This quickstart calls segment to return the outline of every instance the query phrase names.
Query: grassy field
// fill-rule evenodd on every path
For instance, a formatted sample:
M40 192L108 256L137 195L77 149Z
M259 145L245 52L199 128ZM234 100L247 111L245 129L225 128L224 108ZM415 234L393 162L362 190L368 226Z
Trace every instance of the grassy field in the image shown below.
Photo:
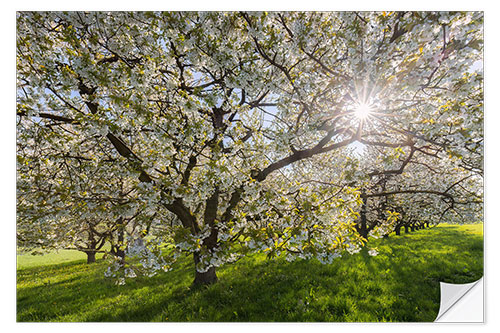
M75 262L76 261L86 261L87 257L85 253L79 251L69 250L59 250L42 255L44 256L36 255L32 255L26 254L17 256L17 270L21 269L34 267L41 266L48 266L58 264ZM96 259L100 259L103 255L100 253L96 253Z
M219 282L209 287L192 288L193 267L191 258L183 259L175 270L149 278L139 277L120 287L103 275L107 263L101 260L92 265L85 264L85 255L62 253L39 257L26 255L18 256L17 287L17 321L132 321L136 322L151 321L224 321L284 322L293 321L331 321L336 322L399 321L410 322L433 321L438 314L440 297L439 282L466 283L475 281L483 275L483 225L458 226L445 225L373 241L368 246L378 248L379 256L372 257L364 250L356 255L339 258L331 265L323 265L316 261L298 261L290 263L283 260L268 261L262 256L249 257L218 270Z

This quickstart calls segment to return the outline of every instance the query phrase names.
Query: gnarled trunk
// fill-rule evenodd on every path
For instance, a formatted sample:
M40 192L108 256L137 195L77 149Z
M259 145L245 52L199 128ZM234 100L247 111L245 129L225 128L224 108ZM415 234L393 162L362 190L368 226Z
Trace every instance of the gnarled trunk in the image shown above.
M404 226L405 230L405 233L409 233L409 226L407 225Z
M400 227L399 225L395 227L395 233L396 235L400 235L401 225Z
M87 264L95 263L96 261L96 252L94 251L85 251L85 252L87 256Z
M195 271L195 278L193 282L194 285L208 285L217 282L216 268L215 267L211 267L205 272L201 272ZM199 256L196 252L193 255L195 266L196 267L200 261Z

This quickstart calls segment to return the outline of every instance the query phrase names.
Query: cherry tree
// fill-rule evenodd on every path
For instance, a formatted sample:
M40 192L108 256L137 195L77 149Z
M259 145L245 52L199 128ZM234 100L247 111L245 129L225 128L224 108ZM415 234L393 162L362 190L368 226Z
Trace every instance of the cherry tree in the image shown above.
M136 229L149 228L154 221L154 212L145 213L147 205L139 201L134 189L137 182L134 178L125 178L119 175L119 169L113 169L116 165L116 158L112 158L112 151L103 150L93 137L84 138L70 151L65 149L67 140L76 133L70 131L54 131L55 123L41 125L39 120L27 119L18 126L18 179L17 183L18 195L18 216L17 231L19 248L37 252L54 249L74 249L87 253L88 263L95 262L95 256L107 242L111 244L111 253L123 256L125 233L136 234L140 232ZM113 179L105 180L109 174L116 174ZM99 146L99 151L92 150ZM94 151L89 156L88 151ZM143 220L147 215L147 222ZM144 223L138 220L142 218Z
M362 194L363 206L362 215L372 215L365 218L363 229L365 236L380 223L384 221L383 215L386 210L399 213L400 217L393 227L398 235L402 226L414 228L438 224L442 222L454 223L475 222L482 220L483 195L482 190L482 174L465 167L462 159L448 155L445 149L440 148L420 147L413 146L408 149L395 149L382 154L377 151L371 154L367 152L363 157L365 163L373 156L383 156L387 163L396 165L391 169L380 171L372 169L374 165L385 165L382 161L372 161L365 172L367 176L364 185L365 190Z
M290 259L315 257L326 263L343 254L359 251L365 240L355 228L362 203L359 178L363 173L351 152L355 141L369 147L415 150L436 146L459 159L464 167L476 170L481 163L482 76L471 70L473 63L482 59L482 14L441 12L305 13L188 12L142 13L20 12L17 18L17 77L18 153L30 155L36 149L38 156L18 161L19 196L25 198L31 212L43 211L44 221L38 213L30 213L25 220L42 226L80 220L64 203L81 195L86 179L92 179L91 188L107 187L109 198L119 198L118 179L126 183L132 197L127 208L142 227L155 220L156 231L143 238L132 232L125 249L130 257L141 257L140 264L120 262L108 271L110 275L134 276L138 270L151 274L160 269L169 270L180 253L192 253L195 265L195 283L215 283L217 267L253 252L265 251L270 257L283 255ZM62 188L71 176L76 184L65 199L40 191L26 197L30 182L47 182L58 193L57 177L62 177ZM93 166L78 171L62 169L62 165L75 156L78 161L90 160ZM103 221L118 219L122 211L107 217L102 201L92 207ZM21 164L46 164L27 171ZM386 160L379 170L391 170L391 161ZM23 216L26 205L20 204L17 211ZM379 152L382 157L388 154L388 149ZM46 206L51 198L54 206Z

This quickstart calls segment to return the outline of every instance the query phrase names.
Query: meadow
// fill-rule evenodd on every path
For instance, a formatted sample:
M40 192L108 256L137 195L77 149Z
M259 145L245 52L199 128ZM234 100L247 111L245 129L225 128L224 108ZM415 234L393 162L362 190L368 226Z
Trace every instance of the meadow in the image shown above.
M326 266L315 260L299 260L291 263L281 259L267 260L265 255L255 255L218 269L219 282L210 286L192 287L193 266L191 257L182 258L174 270L151 277L138 277L127 281L126 285L116 285L114 280L103 276L107 266L106 260L98 259L95 264L87 265L84 254L72 251L63 251L42 256L17 255L17 321L22 322L122 322L126 321L139 322L153 321L192 322L377 322L383 321L400 322L433 322L438 313L440 298L439 282L456 283L471 283L483 276L483 224L455 225L444 225L372 241L367 246L378 250L378 256L370 256L366 248L356 255L345 255Z

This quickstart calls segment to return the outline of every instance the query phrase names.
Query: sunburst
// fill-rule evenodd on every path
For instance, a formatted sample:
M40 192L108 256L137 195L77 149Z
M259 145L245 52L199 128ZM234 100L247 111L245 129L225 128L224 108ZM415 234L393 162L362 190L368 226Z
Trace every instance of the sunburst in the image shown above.
M354 108L354 113L355 117L361 120L363 120L367 118L371 115L374 110L373 105L367 103L361 102L356 104Z

